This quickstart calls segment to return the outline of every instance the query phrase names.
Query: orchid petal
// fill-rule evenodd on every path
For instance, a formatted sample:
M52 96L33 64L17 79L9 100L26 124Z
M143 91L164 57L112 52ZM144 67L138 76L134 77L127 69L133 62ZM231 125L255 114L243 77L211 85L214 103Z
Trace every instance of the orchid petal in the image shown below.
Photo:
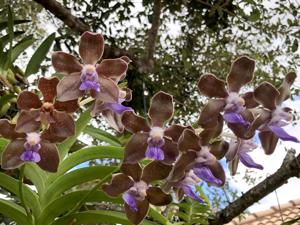
M103 191L108 195L114 197L116 197L121 194L128 190L128 189L134 185L134 183L132 179L131 179L126 175L122 173L117 173L119 174L114 174L113 176L110 184L103 184L102 187Z
M271 84L267 82L262 82L256 89L255 87L254 94L255 100L265 107L266 108L270 110L274 110L276 107L276 100L280 94L278 90Z
M204 201L197 193L195 186L189 185L182 185L181 187L186 196L190 197L192 199L201 203L204 203Z
M18 108L23 110L38 109L42 106L42 103L37 95L31 92L27 91L22 91L24 92L21 92L17 100L17 106Z
M202 94L209 97L215 97L224 98L228 96L227 90L226 90L225 86L225 82L222 80L218 79L215 75L211 74L205 74L201 76L198 82L198 87L201 93Z
M52 55L52 64L56 72L63 73L66 75L72 75L77 72L81 72L82 68L82 66L79 62L77 58L69 54L64 52L58 51L59 52L54 52Z
M259 133L259 136L261 144L265 152L265 154L270 155L274 152L275 149L278 142L278 137L271 131L263 131Z
M157 180L162 180L166 178L169 174L172 168L172 165L166 165L158 161L153 161L148 164L147 164L143 170L142 178L141 179L147 183L150 183Z
M128 63L123 60L124 59L119 58L117 59L106 59L102 60L100 64L96 67L97 72L99 76L103 76L119 80L122 75L126 74L126 72L128 68Z
M131 209L131 208L126 202L125 205L125 211L126 215L130 222L131 222L136 225L140 224L147 214L149 210L149 203L147 199L146 199L142 201L136 201L137 205L137 211Z
M250 168L254 168L262 170L263 168L263 166L254 162L254 161L249 154L248 154L244 152L240 153L240 160L246 167Z
M172 201L172 196L165 193L158 187L149 187L146 192L147 194L147 198L149 202L153 205L158 206L162 206L170 204Z
M57 77L47 78L42 77L42 78L39 79L38 86L39 89L42 93L44 98L44 102L53 102L53 101L57 94L57 86L59 82L59 80Z
M87 31L81 35L79 46L79 52L84 64L88 64L95 65L98 60L102 57L104 50L104 39L102 35L97 33L94 33Z
M286 141L290 141L298 143L300 142L296 137L289 135L282 127L276 126L272 126L270 125L268 126L273 133L279 138L282 140Z
M137 133L133 135L126 145L125 148L124 162L127 163L135 164L137 163L144 158L145 158L145 154L148 144L147 142L149 135L148 133Z
M124 201L130 208L132 210L136 212L138 211L137 204L137 199L136 201L135 196L128 192L125 192L122 197Z
M214 176L212 172L209 168L205 166L201 166L193 169L194 173L201 179L212 184L217 185L215 186L220 186L222 185L222 181Z
M71 76L67 76L65 77L58 83L57 88L57 97L58 101L62 101L63 102L72 100L77 99L82 96L84 92L80 90L79 89L81 82L80 77L80 73L78 73Z
M20 157L24 150L24 139L16 139L8 144L2 153L1 164L2 169L8 170L9 169L14 169L18 167L23 164L24 164L24 162Z

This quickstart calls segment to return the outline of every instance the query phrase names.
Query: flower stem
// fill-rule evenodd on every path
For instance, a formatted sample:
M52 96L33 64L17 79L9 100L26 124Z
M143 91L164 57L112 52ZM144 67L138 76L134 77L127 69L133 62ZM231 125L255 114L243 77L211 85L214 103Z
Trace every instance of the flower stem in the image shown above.
M93 101L95 99L91 97L89 97L85 99L81 101L80 101L79 105L82 106L83 106Z
M117 172L121 169L120 168L118 165L114 170L101 179L93 188L89 190L77 204L67 213L63 216L65 217L75 212L79 209L81 208L81 207L85 202L89 196L93 193L105 182L111 177L113 173Z
M29 220L32 221L32 215L30 209L26 206L24 196L23 189L24 175L25 165L22 165L20 169L19 180L19 195L21 203L21 204L24 208L26 212L26 214Z

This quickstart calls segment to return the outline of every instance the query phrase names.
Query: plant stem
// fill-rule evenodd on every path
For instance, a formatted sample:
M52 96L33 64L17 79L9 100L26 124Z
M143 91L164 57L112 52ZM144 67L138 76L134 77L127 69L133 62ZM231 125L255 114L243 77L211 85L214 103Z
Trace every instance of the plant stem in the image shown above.
M24 197L23 188L24 175L25 165L22 165L20 169L19 182L19 195L21 203L21 204L24 208L26 212L27 216L30 221L32 221L32 215L30 209L26 206Z
M85 202L88 197L94 192L105 182L112 176L112 174L120 170L120 168L118 165L112 172L108 174L102 179L91 189L87 192L79 202L75 205L73 209L72 209L67 213L63 216L65 217L75 212L79 209L81 208L81 207Z

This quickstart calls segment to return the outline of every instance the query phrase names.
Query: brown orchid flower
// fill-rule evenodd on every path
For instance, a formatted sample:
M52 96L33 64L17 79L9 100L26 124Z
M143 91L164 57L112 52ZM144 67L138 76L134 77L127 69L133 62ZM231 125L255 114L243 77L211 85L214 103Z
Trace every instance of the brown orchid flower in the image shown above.
M255 65L255 61L245 56L242 56L234 61L231 66L231 69L227 77L227 90L225 86L226 84L223 80L218 79L214 74L205 74L201 76L198 82L198 87L201 93L205 96L216 99L211 99L204 108L200 116L198 124L205 128L214 126L221 112L224 112L223 117L229 127L238 137L245 138L244 136L245 132L253 118L251 113L246 109L258 106L253 97L253 92L248 92L243 95L239 95L239 92L242 87L252 81Z
M113 81L123 78L126 73L128 66L128 62L127 58L107 59L103 59L98 65L97 63L102 57L104 50L104 37L100 34L94 33L86 31L81 36L79 46L79 51L83 64L80 63L77 58L67 53L61 52L54 52L52 55L52 64L56 71L65 75L65 76L59 83L57 88L58 98L59 101L67 101L76 99L82 96L88 90L94 99L99 99L104 102L113 102L117 103L119 98L119 90L117 84Z
M172 166L165 165L157 161L153 161L147 165L142 169L139 164L123 164L121 167L121 173L115 174L112 179L110 184L104 184L102 187L103 191L110 196L116 197L122 194L122 197L125 203L124 206L126 215L131 222L136 225L140 224L147 214L149 209L149 203L156 206L162 206L170 204L172 202L172 198L170 195L166 194L158 187L151 185L151 182L165 179L168 175L170 171Z
M172 96L164 92L160 91L153 96L150 106L148 114L151 120L151 127L148 123L145 118L138 116L131 111L125 111L122 116L122 122L127 130L133 133L133 135L125 147L125 151L124 162L134 164L146 157L151 159L158 160L166 164L172 164L176 159L178 155L178 151L176 145L172 140L171 135L176 135L176 127L164 128L164 123L172 117L174 108Z
M264 82L257 87L254 91L254 96L257 102L258 102L264 107L255 112L254 110L255 118L248 130L246 135L251 137L255 134L255 130L258 129L259 131L259 137L263 148L266 154L272 154L276 147L279 138L280 139L286 141L291 141L299 143L299 139L293 136L288 134L282 127L286 125L292 120L291 109L285 107L281 107L282 102L286 100L290 97L290 89L296 78L296 73L290 71L285 77L283 81L281 86L277 89L271 84L267 82Z
M170 184L174 183L177 184L181 182L186 177L188 172L195 174L201 179L212 184L219 186L223 185L225 182L225 174L221 164L217 161L226 155L228 148L227 142L221 141L216 142L212 144L209 144L210 137L217 136L220 131L214 130L216 131L211 130L209 131L205 130L200 133L199 136L195 134L194 130L190 129L185 129L180 137L178 141L178 148L181 153L174 166L167 180ZM169 186L165 191L166 190L171 187ZM222 122L218 124L222 124Z
M43 98L43 103L36 94L28 91L23 91L19 96L17 100L17 105L21 112L17 120L16 128L16 132L22 133L26 133L33 132L40 129L41 124L49 125L49 131L57 136L64 137L68 137L74 135L75 131L75 126L74 121L72 117L69 113L75 112L79 107L77 99L65 102L60 102L55 100L57 94L56 89L59 79L54 77L55 78L39 78L38 89L42 92Z
M0 119L0 136L1 136L12 141L7 145L2 154L1 163L1 167L6 170L14 169L22 165L27 162L32 162L37 163L40 168L46 171L51 172L56 172L59 164L59 155L55 143L63 141L65 138L58 137L54 135L47 130L41 134L37 132L23 133L19 133L15 132L15 125L10 123L7 119Z

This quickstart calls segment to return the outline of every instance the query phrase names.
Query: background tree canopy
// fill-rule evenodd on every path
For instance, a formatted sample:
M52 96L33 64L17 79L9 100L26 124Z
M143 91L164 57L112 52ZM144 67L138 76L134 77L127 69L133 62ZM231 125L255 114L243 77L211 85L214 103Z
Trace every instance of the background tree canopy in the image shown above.
M105 57L117 56L126 54L133 60L126 81L133 92L133 99L129 104L134 106L137 111L143 114L147 111L150 97L159 90L164 90L173 95L176 101L177 115L183 115L187 119L201 108L202 102L196 89L196 82L202 73L213 73L223 79L227 74L232 60L241 55L248 55L256 60L256 81L267 80L277 85L283 74L300 65L298 41L300 35L299 24L300 19L299 13L300 5L295 1L262 1L244 0L240 1L224 0L152 1L102 1L62 0L61 3L83 22L89 25L92 31L104 33L109 47L105 53ZM65 26L37 3L20 0L5 0L0 3L1 7L10 4L19 18L32 20L28 24L22 25L27 34L32 34L34 30L34 36L39 39L48 33L50 29L56 29L58 34L55 39L54 51L61 49L75 53L78 36L69 27ZM42 73L50 74L45 67Z

